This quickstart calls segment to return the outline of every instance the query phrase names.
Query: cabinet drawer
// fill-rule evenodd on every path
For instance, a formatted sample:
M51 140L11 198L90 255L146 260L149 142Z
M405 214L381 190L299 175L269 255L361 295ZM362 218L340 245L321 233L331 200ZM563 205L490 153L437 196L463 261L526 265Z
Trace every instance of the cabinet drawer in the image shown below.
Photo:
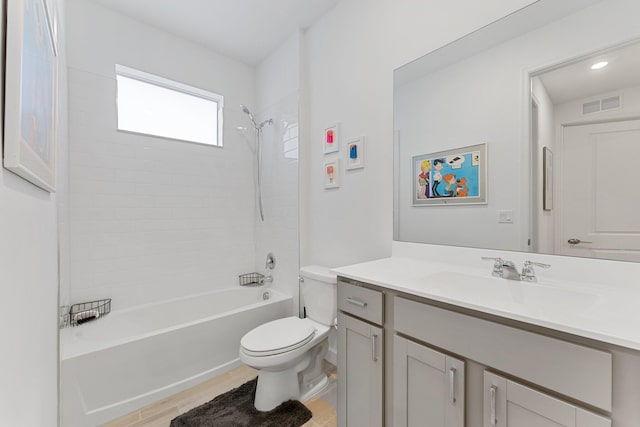
M338 309L344 312L349 313L361 318L380 325L383 323L383 296L382 292L370 289L342 281L338 281Z
M394 297L394 324L397 331L488 366L607 411L612 410L612 355L609 353L531 332L399 297Z

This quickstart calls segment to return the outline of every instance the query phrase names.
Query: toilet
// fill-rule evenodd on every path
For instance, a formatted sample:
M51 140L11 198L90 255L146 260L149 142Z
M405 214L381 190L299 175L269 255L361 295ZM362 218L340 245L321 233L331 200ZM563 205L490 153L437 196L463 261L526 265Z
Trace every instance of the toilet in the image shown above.
M258 380L254 404L258 411L269 411L285 401L292 399L304 401L320 392L328 383L328 378L324 372L322 363L328 349L328 337L330 329L335 325L337 311L336 282L336 275L330 272L328 268L319 266L307 266L300 269L300 291L302 295L307 317L302 319L295 316L288 317L265 323L248 332L241 339L239 355L242 362L249 366L259 370Z

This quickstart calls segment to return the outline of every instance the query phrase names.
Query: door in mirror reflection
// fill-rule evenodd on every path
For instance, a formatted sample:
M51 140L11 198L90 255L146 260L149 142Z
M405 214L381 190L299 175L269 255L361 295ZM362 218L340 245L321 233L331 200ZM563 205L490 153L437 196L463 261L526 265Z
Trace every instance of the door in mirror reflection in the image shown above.
M531 136L532 140L535 199L533 205L533 229L535 250L563 255L588 257L640 262L640 43L634 43L574 62L537 75L532 78ZM552 187L545 187L552 175L556 177ZM549 153L553 153L553 162L550 167ZM549 192L557 196L549 200Z
M640 262L640 120L623 120L609 122L565 127L563 134L563 174L562 185L563 203L561 223L562 231L561 254Z

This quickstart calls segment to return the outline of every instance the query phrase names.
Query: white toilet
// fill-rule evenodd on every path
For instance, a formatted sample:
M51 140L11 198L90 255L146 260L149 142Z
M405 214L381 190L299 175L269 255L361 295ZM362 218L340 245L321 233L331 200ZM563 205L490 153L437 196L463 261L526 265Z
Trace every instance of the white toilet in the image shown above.
M242 337L239 354L241 361L247 365L259 370L258 382L254 404L259 411L269 411L290 398L303 401L318 393L327 385L328 379L323 370L322 362L328 349L328 334L335 321L337 312L336 275L330 272L328 268L317 266L308 266L300 269L301 282L300 289L303 297L307 318L303 319L293 316L269 322L254 328Z

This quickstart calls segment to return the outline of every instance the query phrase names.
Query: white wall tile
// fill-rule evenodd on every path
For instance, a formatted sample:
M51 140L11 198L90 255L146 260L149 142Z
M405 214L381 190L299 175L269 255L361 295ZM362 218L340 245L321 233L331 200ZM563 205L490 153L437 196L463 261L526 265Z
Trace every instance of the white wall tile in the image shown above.
M241 103L254 104L254 69L88 2L69 0L70 62L69 75L70 177L70 297L73 302L113 297L113 309L236 285L238 274L253 270L255 253L254 234L254 189L250 149L233 130L244 118L234 107ZM134 67L224 95L226 100L224 148L116 131L116 86L114 72L116 63Z
M264 266L267 253L272 252L276 258L276 267L272 272L274 279L272 287L294 297L294 312L298 314L298 274L299 268L298 245L298 160L284 157L284 143L292 139L298 128L299 67L300 34L296 33L258 66L257 74L258 86L258 117L260 121L273 118L274 124L263 129L263 160L262 189L265 220L261 222L256 214L256 243L255 247L256 271L266 273ZM293 78L288 72L296 74Z

